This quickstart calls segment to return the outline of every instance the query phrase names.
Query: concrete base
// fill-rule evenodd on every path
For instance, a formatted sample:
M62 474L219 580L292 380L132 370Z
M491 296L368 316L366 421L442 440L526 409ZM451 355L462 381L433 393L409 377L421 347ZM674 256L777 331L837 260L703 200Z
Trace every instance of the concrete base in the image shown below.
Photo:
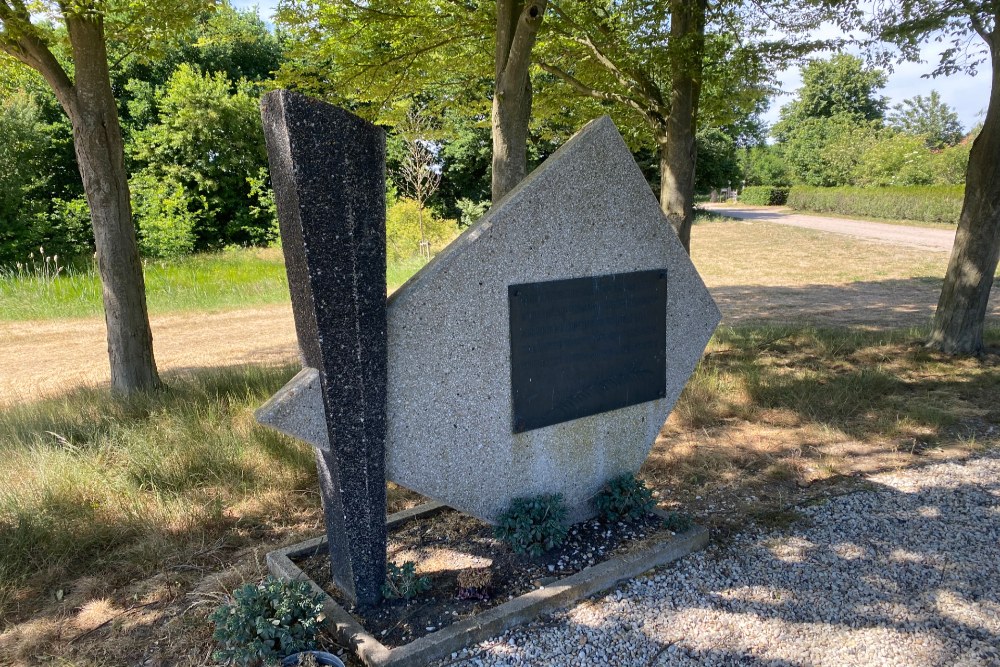
M334 634L340 644L352 648L364 664L370 667L421 667L467 647L498 635L513 627L527 622L543 614L567 606L576 601L611 589L621 581L635 577L650 569L679 559L708 545L709 533L706 528L695 526L686 532L638 551L611 559L527 593L479 614L395 648L386 647L367 631L344 609L293 562L293 558L307 557L326 549L326 536L319 537L266 554L269 572L282 579L307 581L314 591L323 595L327 629ZM446 508L442 503L432 502L387 517L387 529L438 513ZM666 518L666 512L655 512Z

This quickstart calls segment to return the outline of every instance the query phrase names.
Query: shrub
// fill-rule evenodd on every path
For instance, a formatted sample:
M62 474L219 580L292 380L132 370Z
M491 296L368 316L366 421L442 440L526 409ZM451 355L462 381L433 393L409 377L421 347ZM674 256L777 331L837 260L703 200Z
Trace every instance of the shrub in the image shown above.
M643 517L655 506L651 491L646 485L631 474L624 474L609 481L597 495L594 500L595 505L601 515L608 521L633 520Z
M694 524L693 520L688 514L676 512L671 512L663 521L663 527L675 533L683 533L690 529Z
M831 188L794 186L789 193L788 205L795 209L879 218L935 222L958 223L964 195L964 186L921 186L870 188L847 187Z
M134 209L139 229L139 246L144 256L162 258L189 254L194 251L196 242L195 231L200 219L200 214L193 212L201 204L193 204L188 192L181 184L171 179L158 180L148 175L140 175L133 178Z
M214 639L223 647L212 655L217 661L237 665L258 665L277 660L294 653L314 649L321 619L322 604L320 595L314 594L307 582L285 582L268 575L261 584L248 584L234 591L231 602L221 606L209 617L215 624Z
M739 195L739 201L746 204L763 206L782 205L786 203L789 193L789 189L785 187L769 186L747 186Z
M431 582L428 576L418 577L415 570L415 562L407 561L401 567L392 562L387 562L387 573L386 580L382 587L383 597L387 599L402 599L409 600L431 589Z
M470 226L476 222L490 209L491 203L487 201L476 202L472 200L463 198L456 201L456 206L460 212L459 226L464 229Z
M400 199L387 210L386 228L387 254L389 262L397 262L417 256L420 251L420 216L417 202L410 199ZM430 208L424 208L422 213L425 238L430 241L432 250L440 249L458 233L457 223L453 220L437 217Z
M568 530L564 523L568 514L562 494L546 494L528 498L517 498L512 501L509 509L500 516L495 531L495 536L509 545L516 553L537 556L556 547L564 541Z

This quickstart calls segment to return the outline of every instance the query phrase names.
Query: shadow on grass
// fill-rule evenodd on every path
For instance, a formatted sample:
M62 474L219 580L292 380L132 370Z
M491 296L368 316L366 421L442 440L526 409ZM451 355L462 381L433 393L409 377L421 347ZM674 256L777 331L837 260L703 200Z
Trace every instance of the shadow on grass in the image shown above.
M168 376L166 389L126 398L113 397L107 389L82 389L31 404L21 404L0 409L0 478L6 480L0 491L0 619L9 614L16 599L26 600L24 585L37 592L83 575L105 574L118 583L197 553L201 544L223 537L238 547L242 534L278 529L298 513L319 511L305 491L316 483L311 449L256 425L251 412L296 372L292 367L233 367Z
M915 277L906 279L891 279L875 281L859 281L842 284L809 284L798 286L723 285L711 288L710 292L722 311L724 324L731 326L794 324L798 326L827 327L858 327L874 329L887 329L929 326L941 291L942 279L934 277ZM993 289L987 323L1000 326L1000 280Z

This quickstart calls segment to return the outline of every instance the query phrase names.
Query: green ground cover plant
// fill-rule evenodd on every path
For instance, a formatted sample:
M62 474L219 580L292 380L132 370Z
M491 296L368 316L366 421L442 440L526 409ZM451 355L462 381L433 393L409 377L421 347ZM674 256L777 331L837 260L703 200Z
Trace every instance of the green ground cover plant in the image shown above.
M307 582L285 582L270 575L258 584L249 583L234 591L230 599L209 616L215 625L214 639L221 647L213 653L213 658L223 664L250 666L272 664L288 655L314 649L319 632L323 606L321 595L314 593Z
M399 599L410 600L431 589L431 579L426 576L417 576L414 561L406 561L401 566L389 561L387 565L386 580L382 587L382 594L385 599Z
M636 478L631 474L623 474L608 481L605 487L594 497L594 504L601 516L608 521L633 520L643 517L655 507L652 492L643 481Z
M499 517L495 532L496 537L509 545L517 554L528 554L536 557L560 545L568 533L565 523L568 512L565 502L561 494L544 494L533 497L515 498L508 509Z
M146 290L149 310L153 313L224 310L287 302L289 296L281 249L264 249L234 249L216 253L206 253L161 260L147 260L145 267ZM66 267L56 276L34 271L18 271L16 267L0 272L0 320L17 321L101 316L102 312L100 281L93 266ZM391 261L386 269L389 291L399 287L427 262L417 256Z
M961 211L964 194L964 186L910 186L873 188L792 186L786 204L795 209L888 219L957 224Z

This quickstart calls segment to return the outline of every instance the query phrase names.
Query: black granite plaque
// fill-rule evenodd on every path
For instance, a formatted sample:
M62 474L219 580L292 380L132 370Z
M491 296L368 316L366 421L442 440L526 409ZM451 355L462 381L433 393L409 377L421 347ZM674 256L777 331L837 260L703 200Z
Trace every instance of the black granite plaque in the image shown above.
M667 271L663 269L591 277L514 285L509 286L513 432L518 433L661 398L666 395L666 323Z
M304 365L319 370L331 450L316 453L334 581L356 603L367 606L380 600L386 569L385 417L387 372L385 202L385 139L383 130L342 109L280 89L262 97L262 115L298 341Z

